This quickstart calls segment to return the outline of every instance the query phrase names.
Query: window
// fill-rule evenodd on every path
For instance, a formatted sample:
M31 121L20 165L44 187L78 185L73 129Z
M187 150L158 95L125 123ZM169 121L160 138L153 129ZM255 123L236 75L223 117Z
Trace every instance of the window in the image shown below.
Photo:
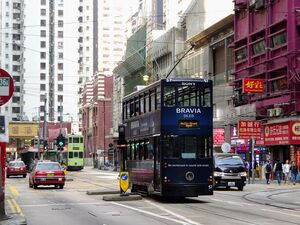
M46 80L46 74L44 73L40 73L40 80Z
M46 42L45 41L41 41L40 44L41 48L46 48Z
M58 102L63 102L63 95L58 95L57 98Z
M57 87L58 91L63 91L63 85L62 84L58 84Z
M164 86L164 106L166 107L170 107L175 106L175 87L170 86L166 86L165 88Z
M20 82L20 76L13 76L14 83L15 82Z
M58 58L61 59L63 59L63 53L61 52L58 53Z
M46 26L46 20L41 20L40 22L40 26Z
M46 52L40 52L40 58L42 59L46 59Z
M253 55L255 55L265 51L265 41L260 41L260 42L253 44L252 48L253 52Z
M41 0L41 5L46 5L46 0Z
M46 89L46 85L44 84L40 84L40 91L45 91Z
M58 31L58 36L59 38L63 38L63 31Z
M63 106L58 106L57 109L58 112L63 112Z
M20 86L15 86L14 88L14 92L20 92Z
M46 16L46 9L41 9L40 12L41 16Z
M15 103L20 103L20 97L13 97L12 102Z
M60 72L57 76L57 80L59 81L63 81L63 74L61 73Z
M236 61L240 61L241 60L246 59L247 55L246 48L242 48L244 49L241 49L236 52Z
M63 27L63 21L62 20L58 20L58 27Z
M69 158L73 158L73 152L69 152Z
M46 69L46 63L40 63L40 69Z
M41 37L46 37L46 31L45 30L41 30Z
M211 99L211 92L209 88L206 88L202 90L201 99L201 105L204 107L211 107L212 104Z
M40 95L40 102L44 102L45 100L45 95Z
M63 10L58 10L58 16L62 17L63 15Z
M58 49L63 49L63 42L58 42Z
M63 70L63 63L58 63L58 70Z
M272 37L272 41L273 47L276 47L282 45L286 43L286 32L282 33L276 35Z

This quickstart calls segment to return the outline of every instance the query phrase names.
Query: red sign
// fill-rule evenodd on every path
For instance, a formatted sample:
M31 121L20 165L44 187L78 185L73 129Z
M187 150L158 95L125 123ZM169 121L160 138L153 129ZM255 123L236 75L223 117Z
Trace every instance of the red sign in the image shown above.
M263 93L264 91L264 80L260 79L252 79L244 78L243 81L243 93Z
M300 121L290 121L288 122L281 123L269 124L265 125L264 130L265 141L265 145L285 145L296 144L300 144Z
M225 141L225 129L223 128L214 128L213 131L213 144L216 145L222 145Z
M256 139L260 139L262 134L261 123L260 121L239 121L238 132L239 130L239 138L248 139L254 138Z
M9 73L2 69L0 69L0 106L4 105L5 104L9 101L13 94L14 90L14 83L12 78Z

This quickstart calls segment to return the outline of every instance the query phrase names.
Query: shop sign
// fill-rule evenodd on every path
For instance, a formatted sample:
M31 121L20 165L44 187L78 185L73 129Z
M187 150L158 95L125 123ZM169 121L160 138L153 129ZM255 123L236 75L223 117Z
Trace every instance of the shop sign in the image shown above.
M291 140L290 144L300 144L300 121L291 121L290 123L291 131L290 138Z
M252 139L250 138L260 139L261 137L262 130L261 126L261 122L259 121L239 121L238 132L239 130L239 138L244 139Z
M243 81L243 93L263 93L264 91L264 80L260 79L252 79L244 78Z
M38 133L38 123L10 123L9 126L9 136L12 137L35 137Z
M214 145L222 145L225 141L225 129L223 128L214 128L213 131L213 137Z
M264 133L265 145L280 145L291 144L290 137L291 136L293 136L293 138L298 138L296 137L300 135L291 135L291 122L286 122L282 123L268 124L264 126ZM298 142L299 144L300 142L300 138Z

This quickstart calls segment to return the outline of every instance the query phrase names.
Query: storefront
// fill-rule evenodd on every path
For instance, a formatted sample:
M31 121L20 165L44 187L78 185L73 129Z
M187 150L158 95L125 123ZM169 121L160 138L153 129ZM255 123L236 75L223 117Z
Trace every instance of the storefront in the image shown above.
M283 161L287 160L296 161L299 167L300 163L300 121L286 121L288 122L276 123L268 124L264 125L264 140L266 149L270 150L271 156L272 161L279 160Z

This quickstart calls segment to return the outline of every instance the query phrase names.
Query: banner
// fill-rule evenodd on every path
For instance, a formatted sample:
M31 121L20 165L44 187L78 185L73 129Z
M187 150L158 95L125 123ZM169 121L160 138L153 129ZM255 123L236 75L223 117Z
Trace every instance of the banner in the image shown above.
M243 81L243 93L263 93L264 91L264 80L260 79L252 79L244 78Z

